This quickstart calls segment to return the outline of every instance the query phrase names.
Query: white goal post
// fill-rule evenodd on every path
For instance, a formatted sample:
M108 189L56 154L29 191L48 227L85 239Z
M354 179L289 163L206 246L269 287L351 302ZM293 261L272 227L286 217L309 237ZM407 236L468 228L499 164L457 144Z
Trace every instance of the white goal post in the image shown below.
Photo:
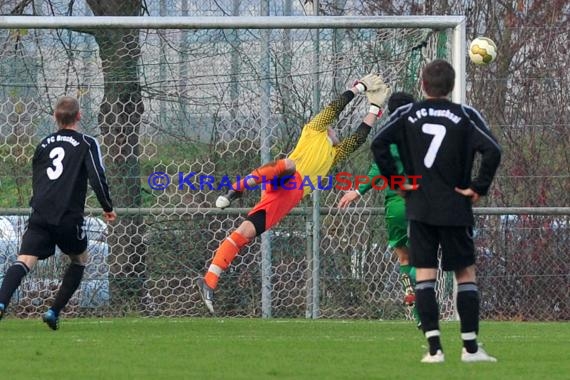
M251 166L253 158L266 162L289 149L293 128L276 137L274 125L294 115L300 118L320 107L320 89L332 93L366 69L363 64L375 59L374 70L386 68L402 78L412 77L415 94L419 95L418 77L422 61L435 58L441 34L445 52L456 72L452 101L463 103L466 96L466 18L462 16L286 16L124 17L0 16L0 30L8 31L5 39L13 38L30 50L7 51L4 66L15 71L20 67L26 69L13 75L7 69L4 106L10 116L0 127L9 132L2 139L14 139L29 150L40 126L48 125L44 102L72 89L84 98L82 105L89 109L93 126L98 126L97 114L112 115L108 120L118 120L126 108L133 108L129 100L116 99L114 104L103 112L99 106L105 85L121 86L130 81L114 77L105 83L102 73L104 66L89 32L111 29L149 31L132 53L140 62L127 67L145 74L145 118L134 111L133 124L142 125L135 144L144 152L136 159L174 175L188 168L208 174L221 174L227 169L209 155L206 159L191 158L148 164L163 147L175 140L176 131L161 127L179 126L181 130L196 125L214 131L209 151L221 157L234 148L243 162L239 169ZM256 291L227 295L234 302L246 305L234 315L260 314L267 317L296 313L305 306L305 317L400 316L398 279L393 278L393 259L384 253L385 236L369 234L367 223L383 212L375 208L356 209L347 222L346 230L326 233L329 226L340 223L346 214L338 215L332 207L337 193L316 191L312 206L294 210L279 228L292 230L262 235L261 246L250 245L249 254L235 272ZM150 201L142 207L117 205L124 216L161 221L148 231L144 221L114 229L108 259L116 283L109 285L112 302L115 286L124 286L120 281L130 281L142 298L142 302L126 299L126 307L142 307L151 315L195 315L201 313L188 278L202 271L201 267L241 210L233 209L221 212L206 206L214 191L189 194L167 191L149 196ZM193 241L204 239L201 257L173 276L161 272L164 263L152 255L141 265L147 249L163 252L179 252L171 247L155 247L148 243L161 242L147 236L162 236L161 223L172 223L168 218L181 220L184 215L208 220ZM375 288L357 288L362 295L354 298L363 304L380 304L378 310L347 310L339 305L354 301L337 296L345 289L346 278L350 285L365 283L391 285ZM270 94L271 62L270 51L294 74L275 75L284 93ZM318 272L337 251L354 256L354 260L335 264L344 271ZM319 32L315 39L286 35L291 30L302 30L303 34L324 31L322 44L329 47L328 56L319 51ZM344 46L332 48L331 29L352 32ZM232 44L236 29L249 32L240 55ZM280 242L294 258L282 261L271 240ZM20 164L19 157L30 158L25 148L22 153L15 152L2 159ZM319 303L323 287L318 285L330 280L325 294L336 303ZM207 82L210 99L191 93ZM168 244L185 240L182 233L168 234ZM339 128L351 129L351 115L339 121ZM283 36L269 42L270 30L283 30ZM52 33L53 44L43 53L39 49ZM61 30L69 31L69 46L58 36ZM128 47L117 55L115 64L131 53ZM260 302L247 297L258 290L262 291ZM128 178L143 179L149 172L141 172ZM343 244L355 236L355 244L347 249ZM201 143L201 130L190 137ZM392 88L405 90L403 79ZM295 277L295 286L288 287L286 279ZM303 306L299 300L304 290L308 293ZM185 34L195 34L190 47ZM162 287L172 288L172 294L162 294ZM299 97L290 102L284 91ZM325 69L331 74L324 79L318 78ZM290 51L298 54L292 66ZM104 148L115 146L108 138ZM275 98L282 107L275 112ZM318 65L323 59L327 65L324 69ZM248 97L235 107L243 94ZM237 148L229 147L240 138ZM34 87L28 95L22 91ZM275 287L276 276L282 278ZM374 276L378 271L386 277ZM108 56L111 49L102 49Z

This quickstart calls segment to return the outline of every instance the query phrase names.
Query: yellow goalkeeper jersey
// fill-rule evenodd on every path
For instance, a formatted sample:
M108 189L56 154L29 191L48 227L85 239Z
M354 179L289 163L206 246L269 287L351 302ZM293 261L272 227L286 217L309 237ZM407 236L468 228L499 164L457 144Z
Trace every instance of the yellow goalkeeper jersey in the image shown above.
M321 184L325 185L323 177L327 175L332 166L345 159L361 145L363 144L370 131L370 127L363 123L364 127L359 127L356 132L341 141L338 145L334 146L328 136L327 129L338 117L349 102L353 99L354 95L351 91L346 91L338 98L332 102L304 126L299 140L295 148L288 158L295 162L296 168L303 178L309 177L314 188L318 188L318 180L321 176ZM305 195L311 192L311 186L304 186L304 193Z

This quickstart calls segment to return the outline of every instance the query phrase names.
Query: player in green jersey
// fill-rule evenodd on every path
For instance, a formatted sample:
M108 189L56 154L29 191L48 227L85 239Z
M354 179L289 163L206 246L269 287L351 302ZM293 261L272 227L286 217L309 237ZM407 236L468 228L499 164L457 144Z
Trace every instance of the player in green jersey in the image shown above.
M409 260L407 226L407 221L405 213L405 199L395 190L387 186L385 192L385 198L384 202L385 210L385 217L388 233L388 244L390 248L394 250L398 257L400 276L404 289L404 303L406 306L413 307L413 312L414 318L419 328L420 322L415 305L415 268L409 265ZM372 181L375 176L381 182L381 174L377 165L373 162L370 166L368 173L369 181L359 185L358 189L349 191L343 196L339 203L339 208L345 208L351 203L358 199L371 189L373 185ZM414 97L410 94L403 92L396 92L389 98L388 105L388 112L391 113L399 107L411 103L415 101ZM395 160L399 175L405 176L403 165L400 159L399 153L396 145L391 145L391 153Z

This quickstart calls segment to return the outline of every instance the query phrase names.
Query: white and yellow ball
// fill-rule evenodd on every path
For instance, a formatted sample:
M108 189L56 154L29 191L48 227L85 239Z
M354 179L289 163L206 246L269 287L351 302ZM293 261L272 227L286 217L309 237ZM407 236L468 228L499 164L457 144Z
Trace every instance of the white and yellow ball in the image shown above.
M497 48L495 43L491 39L484 37L476 37L471 43L469 47L468 53L471 60L474 64L481 65L486 65L492 62L496 59L497 55Z

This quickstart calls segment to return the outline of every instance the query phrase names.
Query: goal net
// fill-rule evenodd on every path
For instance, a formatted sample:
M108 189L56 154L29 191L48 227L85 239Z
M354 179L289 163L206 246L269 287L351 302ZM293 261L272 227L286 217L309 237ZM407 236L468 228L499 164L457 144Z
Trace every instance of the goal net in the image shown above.
M451 39L448 29L423 27L299 27L162 29L117 23L108 28L87 24L48 29L18 27L0 30L0 139L2 191L0 278L14 261L24 228L31 189L31 157L39 139L54 131L53 106L60 95L78 96L82 110L81 129L100 140L115 206L123 210L116 225L105 225L95 211L86 220L91 259L80 289L67 308L67 315L106 315L193 316L205 315L205 311L192 282L204 273L219 243L243 221L244 212L258 200L260 191L253 191L235 203L236 208L219 212L212 207L219 192L215 188L223 176L245 175L264 161L284 157L292 150L306 121L356 79L370 72L381 73L395 91L408 91L419 97L418 76L423 63L437 57L450 58ZM320 192L318 219L313 218L314 203L310 197L262 240L258 238L242 251L221 279L215 300L219 315L244 316L304 317L314 315L330 318L410 319L410 313L402 304L403 293L396 256L387 247L387 235L382 213L383 193L372 191L346 213L334 210L342 192L333 189ZM40 314L50 304L68 261L60 252L27 276L11 303L12 313L24 317ZM367 111L366 98L361 95L349 105L335 125L341 137L351 133ZM372 159L367 142L351 159L332 171L365 174ZM453 317L453 284L446 275L440 278L438 292L444 318ZM214 177L214 189L198 181L205 176ZM316 230L320 233L318 251L312 245ZM95 197L89 196L88 207L98 209ZM318 258L317 277L313 263ZM162 172L160 180L151 175Z

